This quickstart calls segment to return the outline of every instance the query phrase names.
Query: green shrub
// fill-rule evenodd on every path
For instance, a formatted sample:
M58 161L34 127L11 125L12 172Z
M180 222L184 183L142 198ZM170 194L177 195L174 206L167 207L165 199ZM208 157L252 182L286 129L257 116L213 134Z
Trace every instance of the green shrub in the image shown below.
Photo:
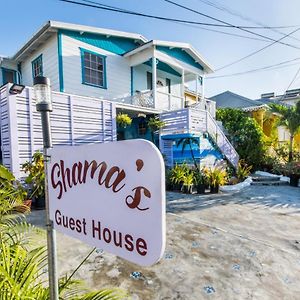
M252 166L247 165L247 163L243 160L239 160L238 165L238 167L236 173L239 182L240 182L247 178L250 174L252 167Z
M205 171L206 176L210 187L216 187L224 185L227 181L227 173L225 169L221 167L212 167L210 168L206 168Z
M264 161L265 155L266 157L267 147L266 138L261 128L256 121L256 120L250 117L244 112L240 110L236 109L228 108L217 109L217 120L221 121L226 130L228 131L231 143L232 143L239 155L248 165L252 165L253 169L257 169L261 167Z
M44 162L43 155L41 152L37 152L33 155L32 160L32 162L27 162L22 165L22 168L25 173L29 173L25 181L31 188L31 193L30 198L35 197L40 198L44 198L45 194L45 179Z

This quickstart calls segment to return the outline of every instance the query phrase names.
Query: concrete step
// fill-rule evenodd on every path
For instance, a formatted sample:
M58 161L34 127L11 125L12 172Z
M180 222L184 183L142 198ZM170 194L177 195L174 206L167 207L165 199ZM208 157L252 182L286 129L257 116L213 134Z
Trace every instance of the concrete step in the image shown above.
M252 180L255 182L261 182L268 181L266 182L276 181L280 181L280 177L278 176L251 176Z
M268 181L267 180L263 181L255 181L251 182L251 185L258 186L264 186L262 185L271 186L280 186L289 185L289 183L284 181L277 180L277 181L272 180Z

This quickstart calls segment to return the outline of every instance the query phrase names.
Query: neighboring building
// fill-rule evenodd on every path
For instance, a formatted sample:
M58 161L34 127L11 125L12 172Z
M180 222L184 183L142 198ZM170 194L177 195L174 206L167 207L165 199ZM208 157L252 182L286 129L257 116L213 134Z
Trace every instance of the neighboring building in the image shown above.
M282 95L275 95L275 93L274 92L261 94L261 98L256 101L259 101L267 104L270 103L275 103L285 105L296 105L296 104L300 99L300 90L299 88L297 89L288 90Z
M262 128L265 134L270 137L272 133L272 129L275 123L277 118L276 114L273 114L267 118L265 118L266 112L269 108L269 104L275 103L285 105L295 105L300 98L299 94L300 90L291 90L286 92L288 96L284 98L280 96L275 97L274 93L263 94L261 99L253 100L229 91L224 92L209 98L216 102L216 108L236 108L248 112L250 116L254 118ZM277 132L278 142L285 142L289 141L289 134L288 130L284 126L279 126ZM296 135L295 140L296 144L300 147L300 135Z
M267 125L266 123L264 126L264 116L265 112L268 108L268 106L262 102L258 101L255 101L240 95L234 93L229 91L227 91L220 94L219 94L209 98L216 103L216 107L219 108L235 108L240 109L249 113L251 117L255 118L256 120L264 130L265 131L269 131L269 128L264 128L268 126Z
M111 111L128 113L133 119L133 125L122 133L123 138L149 138L149 129L145 128L145 120L151 116L171 111L187 111L185 102L187 86L191 87L196 99L193 104L193 109L199 111L204 108L211 116L215 116L215 104L211 101L205 100L203 90L204 75L212 72L212 68L191 45L184 43L149 40L139 34L58 22L49 21L14 55L10 58L1 58L0 63L1 71L0 86L9 82L32 86L34 77L39 76L45 76L50 78L56 101L65 95L80 97L83 106L85 106L85 97L101 100L107 100L115 104L110 109L110 115L115 114ZM32 101L31 89L26 89L25 102L30 105ZM72 110L71 99L68 108L57 106L57 109L65 109ZM200 137L206 130L200 131L192 132ZM12 96L7 94L5 98L7 102ZM2 90L3 95L7 92L7 88ZM173 127L174 134L178 131ZM206 123L202 128L207 128ZM64 144L66 139L62 138ZM204 121L208 122L209 118Z

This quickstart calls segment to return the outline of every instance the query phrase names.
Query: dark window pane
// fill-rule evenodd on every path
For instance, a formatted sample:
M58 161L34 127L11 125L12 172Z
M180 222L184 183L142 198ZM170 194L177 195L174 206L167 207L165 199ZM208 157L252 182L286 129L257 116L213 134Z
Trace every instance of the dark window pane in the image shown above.
M5 70L4 73L3 83L5 84L9 82L10 83L14 83L14 72L9 70Z
M147 73L147 88L148 90L152 90L152 73L148 72Z
M104 72L103 74L104 68L104 60L102 57L89 53L85 52L84 55L84 82L87 83L93 84L99 86L103 86L104 84Z

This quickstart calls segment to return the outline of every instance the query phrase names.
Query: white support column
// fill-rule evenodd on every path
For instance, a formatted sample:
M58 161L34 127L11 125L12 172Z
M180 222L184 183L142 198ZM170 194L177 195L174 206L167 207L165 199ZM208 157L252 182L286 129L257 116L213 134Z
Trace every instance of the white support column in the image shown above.
M185 88L184 84L185 82L184 69L182 69L182 86L181 90L182 102L182 106L180 107L184 108L185 98Z
M157 71L156 58L154 55L152 58L152 91L154 109L158 107L157 98Z
M202 94L201 92L202 95L201 96L203 101L205 97L204 96L204 78L205 80L204 75L202 75Z
M198 102L199 101L198 96L199 91L198 84L198 76L199 75L195 74L196 86L196 102Z

